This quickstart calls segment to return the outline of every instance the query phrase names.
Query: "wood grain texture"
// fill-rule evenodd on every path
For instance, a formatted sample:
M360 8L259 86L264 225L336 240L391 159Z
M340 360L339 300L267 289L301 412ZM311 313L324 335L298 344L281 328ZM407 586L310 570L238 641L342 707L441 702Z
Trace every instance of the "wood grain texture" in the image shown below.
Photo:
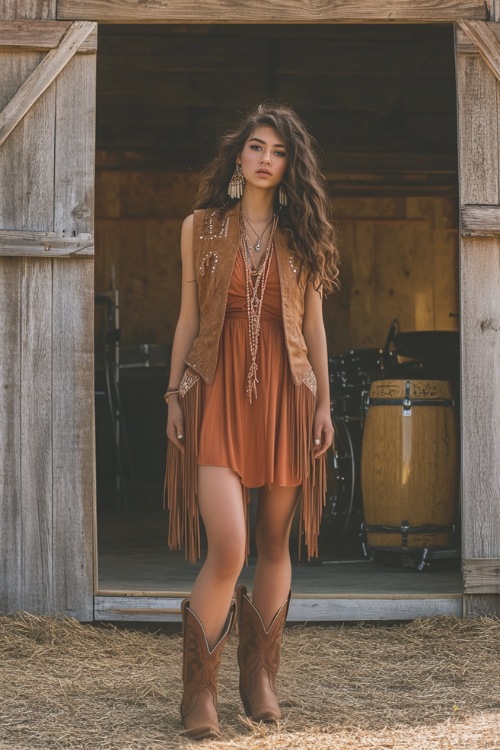
M3 0L2 9L2 20L19 19L19 20L28 19L34 19L47 20L56 18L56 0Z
M489 12L490 19L493 21L500 21L500 4L499 0L486 0L486 4L488 8Z
M496 558L500 556L500 505L498 501L500 489L500 461L498 449L500 438L500 391L495 384L500 376L500 297L498 293L500 286L500 238L472 238L462 237L461 280L462 320L461 339L462 361L461 408L462 417L463 525L463 558Z
M68 236L54 232L37 232L0 230L0 256L59 257L70 257L74 255L94 255L94 241L91 233L83 233L75 237Z
M467 594L500 594L500 558L490 558L486 559L464 559L462 564L464 583L464 592Z
M460 21L459 25L476 47L480 55L495 77L500 80L500 43L495 32L494 32L489 24L478 21Z
M21 404L19 382L19 374L21 370L21 345L19 337L21 309L21 261L0 258L0 338L2 345L3 354L0 358L0 556L0 612L8 612L20 604L22 591L21 572L22 531L21 518L22 513L21 492Z
M500 204L498 183L499 163L498 145L499 141L499 129L497 97L498 83L480 56L476 55L457 53L458 124L460 179L460 200L462 206L469 204Z
M2 20L0 27L0 46L2 52L9 50L18 50L47 51L58 46L62 37L72 25L68 22L46 21L8 21ZM89 52L95 52L97 44L97 28L83 42L78 49L78 53Z
M53 613L52 558L53 550L52 527L53 522L52 503L52 427L51 423L52 377L51 355L52 347L52 311L50 302L52 295L52 269L50 260L21 259L22 268L21 285L21 369L19 374L21 399L21 501L20 511L22 520L21 559L22 602L25 609L32 612ZM48 195L45 205L49 210L52 196Z
M460 616L462 612L462 596L437 598L373 597L362 597L292 598L287 618L287 622L300 621L316 622L323 621L388 620L405 620L423 616L450 615ZM110 620L125 621L180 622L180 605L183 598L147 596L143 597L123 596L95 596L95 619L101 621Z
M0 147L37 100L46 90L59 74L91 32L95 31L95 24L88 22L74 22L63 36L57 48L48 52L36 69L23 83L11 100L0 114Z
M461 236L461 384L463 493L462 502L464 558L498 558L500 554L500 507L498 500L500 489L500 461L497 447L500 439L500 393L494 384L500 376L500 299L498 292L500 281L500 237ZM460 201L462 207L478 203L480 211L495 210L499 203L499 121L498 96L499 84L480 56L457 53L458 121L460 166Z
M95 485L94 363L93 351L94 317L94 266L92 258L78 258L73 262L59 260L53 261L53 400L52 404L54 501L54 599L58 610L81 620L93 620L93 581ZM93 232L94 219L94 143L95 121L95 57L79 56L69 62L56 81L57 98L55 156L55 187L54 230L67 235Z
M479 51L478 47L471 36L463 27L461 22L456 24L455 32L456 42L456 52L463 54L479 54ZM484 21L480 24L487 27L490 33L492 33L498 42L500 39L500 29L498 23L490 21Z
M289 0L234 0L230 3L207 0L197 2L191 0L57 0L57 19L90 19L101 22L116 23L134 22L145 23L179 22L184 23L297 23L318 23L331 22L344 23L447 22L459 19L486 19L486 9L482 0L388 0L381 4L373 0Z
M467 617L479 617L483 616L492 617L500 617L500 595L494 594L474 594L472 595L464 595L464 605L463 614Z
M466 205L461 208L461 231L462 235L471 236L500 236L500 206L492 206Z
M92 560L94 481L93 369L93 323L92 258L75 261L16 257L0 259L0 269L9 268L12 282L18 279L18 300L14 299L15 283L10 293L0 296L1 329L12 333L4 358L11 358L16 371L0 369L11 393L1 401L2 415L13 443L2 447L9 499L2 516L2 540L10 538L9 581L0 580L0 602L5 611L21 609L44 614L63 612L88 620L93 614L93 579ZM36 101L0 151L1 184L0 195L0 227L19 244L44 237L64 246L63 234L86 236L70 240L71 245L88 244L93 214L93 141L95 85L95 55L79 55L67 65L56 85L49 86ZM38 64L41 54L29 51L11 53L5 47L0 54L0 102L6 104ZM81 76L72 64L81 65Z

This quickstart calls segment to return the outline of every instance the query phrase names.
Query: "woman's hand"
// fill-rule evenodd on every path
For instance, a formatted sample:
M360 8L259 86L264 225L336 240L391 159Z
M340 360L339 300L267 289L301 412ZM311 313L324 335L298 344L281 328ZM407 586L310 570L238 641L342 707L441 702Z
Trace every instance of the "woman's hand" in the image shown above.
M184 447L183 443L184 437L184 416L177 396L170 396L168 404L168 413L166 433L168 438L177 446L182 453L184 452Z
M314 418L313 425L313 434L315 457L317 458L321 455L332 445L334 433L329 407L317 407Z

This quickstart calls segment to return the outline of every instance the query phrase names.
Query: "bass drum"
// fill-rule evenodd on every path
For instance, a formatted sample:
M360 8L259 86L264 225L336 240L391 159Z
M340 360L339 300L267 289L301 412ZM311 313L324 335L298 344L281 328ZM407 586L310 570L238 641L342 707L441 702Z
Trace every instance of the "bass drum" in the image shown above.
M360 554L362 550L361 528L363 523L360 478L361 426L360 421L342 417L332 419L335 432L334 447L327 452L327 497L322 519L320 538L320 553L323 558L334 558Z

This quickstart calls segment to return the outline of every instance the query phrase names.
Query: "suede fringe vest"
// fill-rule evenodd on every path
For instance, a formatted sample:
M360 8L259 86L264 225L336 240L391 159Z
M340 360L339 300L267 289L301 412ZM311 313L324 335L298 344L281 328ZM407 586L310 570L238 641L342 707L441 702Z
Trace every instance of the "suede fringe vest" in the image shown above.
M188 366L181 381L179 394L185 422L184 454L169 439L167 447L167 461L165 481L165 502L169 510L169 547L175 549L184 546L187 559L195 562L200 556L200 530L197 497L197 463L198 437L201 420L201 379L207 384L213 384L231 277L239 246L239 203L221 217L217 210L199 210L194 213L193 247L200 319L199 332L185 361ZM302 331L305 286L298 280L298 263L288 246L286 233L278 226L274 240L280 280L284 335L295 393L289 405L294 425L293 433L288 436L291 462L302 479L301 508L301 526L305 535L308 557L317 556L321 517L326 495L326 475L325 456L315 459L312 430L316 401L316 379L307 355L307 350ZM242 487L246 510L248 505L249 489Z

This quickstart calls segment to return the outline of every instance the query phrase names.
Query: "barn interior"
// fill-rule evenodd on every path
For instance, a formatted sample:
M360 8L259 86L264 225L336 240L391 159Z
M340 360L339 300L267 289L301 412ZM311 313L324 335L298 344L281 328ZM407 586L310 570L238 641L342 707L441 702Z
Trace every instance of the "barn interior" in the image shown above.
M168 513L163 508L166 409L162 398L168 379L169 354L180 304L180 229L183 218L193 210L200 173L216 152L218 136L237 123L242 113L269 97L290 103L305 120L317 141L320 162L332 198L342 258L340 291L326 298L324 306L338 442L336 462L329 456L329 483L318 560L308 561L295 525L291 542L296 592L378 591L393 595L407 591L455 596L462 590L458 555L417 566L413 556L367 553L360 480L362 392L394 362L425 368L411 371L431 379L449 379L458 393L458 176L453 28L449 25L212 25L166 26L103 25L99 30L97 93L95 310L98 591L188 592L199 567L185 563L183 553L167 550ZM419 332L418 351L394 348L399 334ZM242 580L251 580L254 547ZM458 533L443 546L459 549Z

